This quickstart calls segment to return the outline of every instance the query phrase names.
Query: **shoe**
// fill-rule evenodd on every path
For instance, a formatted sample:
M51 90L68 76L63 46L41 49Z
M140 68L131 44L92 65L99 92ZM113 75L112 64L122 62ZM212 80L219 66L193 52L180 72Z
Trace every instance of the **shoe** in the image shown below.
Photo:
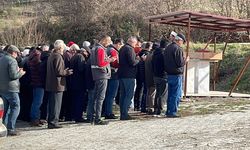
M134 120L134 118L128 115L126 118L121 117L120 120Z
M64 121L69 122L74 121L72 118L65 118Z
M30 122L30 125L33 127L42 127L42 125L39 120L35 120L35 121Z
M15 130L14 131L12 130L8 130L7 135L10 136L19 136L20 134L21 133Z
M156 113L150 109L149 109L146 114L149 115L154 115Z
M56 125L48 124L48 129L57 129L62 128L62 126L57 124Z
M111 115L105 116L105 119L118 119L118 117L113 114L109 114Z
M95 121L94 124L95 125L108 125L110 123L108 121L104 121L99 119L100 120Z
M75 123L91 123L91 120L87 119L80 118L82 119L75 120Z
M40 121L39 119L39 124L43 125L47 124L47 121L43 119L41 119Z
M182 116L178 115L166 115L166 118L180 118Z

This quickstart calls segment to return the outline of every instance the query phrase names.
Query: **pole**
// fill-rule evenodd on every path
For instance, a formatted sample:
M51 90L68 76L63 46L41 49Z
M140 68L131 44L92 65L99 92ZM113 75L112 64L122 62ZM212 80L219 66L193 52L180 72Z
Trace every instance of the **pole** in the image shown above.
M217 64L218 63L214 62L213 71L213 91L215 91L216 85L215 86L216 82L216 78L215 80L216 76L216 70L217 66L216 68ZM217 41L216 36L216 32L214 35L214 53L216 53L216 39Z
M191 16L189 16L189 18L187 26L188 27L187 34L187 40L186 55L186 59L189 55L189 43L190 45L189 41L190 43L190 38L191 24ZM188 63L187 61L185 68L185 75L184 82L185 80L184 87L184 99L186 99L187 91L187 79L188 67Z
M148 41L151 41L151 36L152 32L151 34L152 30L151 25L149 22L148 31L149 29L149 34Z
M246 70L248 66L250 63L250 55L244 66L241 70L236 79L234 82L234 84L231 89L228 96L231 96L232 91L233 92L236 87L242 76Z
M230 36L230 32L227 36L227 37L222 53L222 57L224 57L225 51L227 47ZM217 66L216 73L216 79L215 77L216 83L218 81L219 77L219 69L221 65L221 61L219 61Z
M234 80L234 84L230 90L228 96L231 96L232 92L233 92L237 85L244 73L248 66L249 66L250 62L250 55L249 57L245 64L238 75L235 81ZM250 33L249 35L249 30L247 30L248 36L250 41L250 35L249 37Z

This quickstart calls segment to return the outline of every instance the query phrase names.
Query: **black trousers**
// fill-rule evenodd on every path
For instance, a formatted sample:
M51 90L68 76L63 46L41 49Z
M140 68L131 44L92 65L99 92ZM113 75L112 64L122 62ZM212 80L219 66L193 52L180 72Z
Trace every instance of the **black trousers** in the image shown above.
M41 113L40 118L40 119L47 120L48 112L48 92L46 91L45 90L42 104L40 108Z

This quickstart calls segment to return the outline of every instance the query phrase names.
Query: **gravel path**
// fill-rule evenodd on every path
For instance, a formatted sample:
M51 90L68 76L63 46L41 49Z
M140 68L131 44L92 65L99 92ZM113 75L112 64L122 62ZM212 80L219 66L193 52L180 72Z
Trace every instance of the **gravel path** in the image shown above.
M250 149L250 109L243 112L229 112L222 114L214 114L202 116L195 116L172 119L174 118L158 118L145 120L115 121L106 126L95 126L88 124L65 124L63 129L49 130L45 128L29 128L31 127L22 128L22 132L21 136L15 137L9 137L0 139L0 150L8 150L41 149L45 150L54 149L118 149L172 149Z

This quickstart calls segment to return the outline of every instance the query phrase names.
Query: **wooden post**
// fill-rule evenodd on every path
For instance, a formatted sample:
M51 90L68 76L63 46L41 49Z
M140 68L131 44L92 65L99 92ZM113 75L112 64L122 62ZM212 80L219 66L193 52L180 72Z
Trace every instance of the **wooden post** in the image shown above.
M205 47L203 49L205 50L212 41L214 39L210 39L207 43Z
M227 47L230 36L230 32L227 36L227 37L222 53L222 57L224 57L225 51ZM219 77L219 70L221 63L221 61L219 61L217 66L216 73L216 79L215 77L216 83L218 81Z
M152 30L151 25L149 21L148 31L149 29L149 34L148 41L151 41L151 36L152 32L151 34Z
M236 87L242 76L246 70L250 63L250 55L245 64L238 75L235 81L234 80L234 84L231 89L228 96L231 96L232 93Z
M234 80L234 84L230 90L228 96L231 96L232 92L233 92L237 85L244 73L248 66L249 66L250 62L250 55L249 57L245 64L238 75L235 81ZM249 30L247 30L248 36L250 41L250 35L249 37L250 33L249 35Z
M187 36L186 43L187 41L186 54L186 59L189 55L189 45L190 43L189 44L190 40L191 24L191 16L189 16L189 18L187 26L188 28L187 32ZM188 67L188 63L186 63L185 70L185 75L184 82L185 80L184 87L184 99L186 99L187 91L187 79Z
M216 85L215 87L216 81L215 77L216 79L216 70L217 66L216 68L217 64L218 63L214 62L213 71L213 91L215 91ZM216 51L216 39L217 41L216 36L216 32L214 35L214 54Z

